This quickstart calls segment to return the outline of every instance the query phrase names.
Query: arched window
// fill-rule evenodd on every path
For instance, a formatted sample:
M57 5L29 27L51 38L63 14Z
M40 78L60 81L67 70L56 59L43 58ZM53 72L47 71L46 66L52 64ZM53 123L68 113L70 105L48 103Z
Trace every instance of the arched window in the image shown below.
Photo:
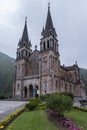
M45 43L44 41L43 45L43 49L45 49L46 48Z
M17 90L19 90L19 83L17 86Z
M54 50L54 40L52 40L53 48Z
M26 58L27 56L27 50L26 52Z
M49 45L49 40L47 40L47 48L51 47Z

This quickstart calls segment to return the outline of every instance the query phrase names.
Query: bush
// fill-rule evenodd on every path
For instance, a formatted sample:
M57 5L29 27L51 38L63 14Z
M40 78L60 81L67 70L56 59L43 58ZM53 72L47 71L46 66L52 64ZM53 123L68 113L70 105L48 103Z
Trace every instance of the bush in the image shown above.
M30 102L25 105L25 108L30 110L31 111L36 109L39 103L40 105L41 101L40 98L34 98L36 99L31 99Z
M0 99L7 99L7 97L3 95L0 95Z
M69 92L63 92L60 94L66 95L64 96L69 96L73 101L73 94Z
M41 103L41 99L39 98L33 98L35 99L31 99L30 102L36 102L37 104Z
M46 105L44 104L38 104L37 109L45 109L46 107Z
M40 97L41 101L46 101L49 97L51 95L47 94L45 95L41 95Z
M27 108L31 111L36 109L34 108L36 108L38 104L35 102L30 102L27 106Z
M72 99L71 101L70 97L64 95L58 94L52 94L52 96L51 94L47 100L46 104L47 108L48 108L57 112L61 114L59 115L64 115L64 113L70 111L72 107Z

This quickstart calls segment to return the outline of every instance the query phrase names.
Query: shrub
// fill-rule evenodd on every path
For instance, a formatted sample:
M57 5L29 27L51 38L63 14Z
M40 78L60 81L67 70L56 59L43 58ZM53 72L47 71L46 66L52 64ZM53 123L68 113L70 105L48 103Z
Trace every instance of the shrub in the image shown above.
M36 109L34 108L36 108L38 104L35 102L30 102L27 106L27 108L31 111Z
M44 104L38 104L37 109L45 109L46 107L46 105Z
M41 101L46 101L49 97L51 95L47 94L45 95L41 95L40 97Z
M64 96L69 96L73 101L73 94L69 92L63 92L60 94L66 95Z
M30 102L36 102L37 104L41 103L41 99L39 98L33 98L35 99L31 99Z
M40 105L41 101L40 98L34 98L36 99L31 99L30 102L25 105L25 108L30 110L31 111L36 109L39 103Z
M51 109L59 113L61 114L59 115L63 115L65 111L66 112L69 112L67 111L71 110L72 106L72 99L71 101L70 97L64 95L58 94L52 94L52 96L51 94L47 100L46 104L47 108Z

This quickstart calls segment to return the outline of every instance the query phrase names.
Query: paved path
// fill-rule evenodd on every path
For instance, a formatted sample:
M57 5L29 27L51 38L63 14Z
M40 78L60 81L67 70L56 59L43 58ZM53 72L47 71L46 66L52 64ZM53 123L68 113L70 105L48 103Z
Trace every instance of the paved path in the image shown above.
M4 118L10 114L18 109L23 107L27 102L28 101L0 101L0 120L4 119Z

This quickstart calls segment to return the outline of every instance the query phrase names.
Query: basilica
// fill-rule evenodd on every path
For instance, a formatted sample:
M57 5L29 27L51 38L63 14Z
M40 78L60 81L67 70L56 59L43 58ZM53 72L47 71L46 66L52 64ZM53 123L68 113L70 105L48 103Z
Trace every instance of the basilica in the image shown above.
M45 25L42 30L41 35L39 46L40 46L40 50L37 49L37 45L33 51L31 47L32 45L28 35L27 23L27 19L25 19L25 23L23 33L21 38L18 43L18 46L16 54L15 69L15 80L13 86L13 96L17 99L30 99L34 97L37 97L41 95L49 94L54 93L69 92L78 97L84 97L85 95L85 86L84 81L80 79L80 74L78 65L76 63L71 66L67 66L63 65L63 67L60 62L59 45L56 31L54 27L52 19L50 10L50 6L48 6L48 9L46 21Z

